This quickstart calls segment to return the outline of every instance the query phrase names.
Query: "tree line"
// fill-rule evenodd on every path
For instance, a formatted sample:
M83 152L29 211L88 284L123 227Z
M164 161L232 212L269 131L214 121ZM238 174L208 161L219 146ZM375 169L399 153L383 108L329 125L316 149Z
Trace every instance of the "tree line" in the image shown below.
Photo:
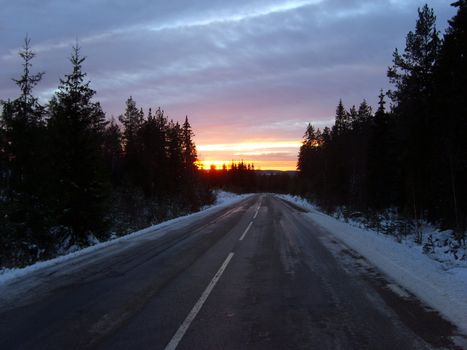
M337 106L334 125L320 130L308 124L299 154L298 166L300 181L300 192L329 209L341 206L365 212L378 211L394 207L400 215L413 221L417 227L424 220L452 229L457 240L464 241L467 224L467 106L465 99L467 95L467 0L459 0L451 5L457 7L457 14L451 19L443 38L436 28L436 15L427 5L419 9L415 29L407 34L404 52L395 51L387 75L394 88L386 93L380 92L378 106L375 113L366 101L346 109L341 100ZM390 102L387 107L386 97Z
M202 181L210 188L215 189L220 189L231 192L238 193L262 193L266 192L273 193L296 193L297 184L295 171L289 172L269 170L256 170L254 163L245 163L243 160L238 162L232 161L229 165L223 164L220 170L213 165L208 169L201 172Z
M32 73L33 52L30 46L30 39L26 37L24 47L19 53L23 63L22 75L15 82L19 89L19 96L12 100L1 101L2 109L0 117L0 223L2 230L0 237L0 266L15 266L55 255L58 249L87 245L94 239L106 239L114 229L131 230L186 212L195 210L213 199L210 191L201 184L196 164L197 155L191 126L187 117L182 124L169 119L160 108L143 113L131 96L126 102L125 112L119 117L120 124L114 119L108 121L99 103L94 98L96 92L91 88L82 66L86 58L81 56L79 46L74 46L70 60L72 71L60 80L57 90L46 105L42 105L34 94L34 89L45 73Z

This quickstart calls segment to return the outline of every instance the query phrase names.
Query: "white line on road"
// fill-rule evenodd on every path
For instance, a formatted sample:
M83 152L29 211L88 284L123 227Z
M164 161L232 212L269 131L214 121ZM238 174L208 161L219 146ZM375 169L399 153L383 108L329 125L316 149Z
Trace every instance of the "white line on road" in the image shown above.
M251 221L246 229L242 235L239 240L242 241L244 239L250 228L253 223L253 221Z
M260 207L259 205L256 210L255 214L253 218L254 219L257 217Z
M235 253L231 252L221 266L206 288L197 302L183 322L180 326L175 334L165 348L165 350L175 350L179 343L182 339L191 324L201 309L207 299L228 265L234 254Z

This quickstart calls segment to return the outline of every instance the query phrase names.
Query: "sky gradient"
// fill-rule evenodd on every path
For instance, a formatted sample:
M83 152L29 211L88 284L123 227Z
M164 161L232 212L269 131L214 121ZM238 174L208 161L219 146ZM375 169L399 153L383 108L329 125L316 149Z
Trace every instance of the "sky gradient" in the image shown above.
M195 131L200 160L208 165L244 159L262 169L295 169L298 150L307 122L321 128L332 123L336 104L341 97L346 105L359 104L365 97L374 106L380 88L389 88L386 72L396 47L404 49L406 33L414 28L418 10L426 1L406 0L321 0L273 1L263 0L210 1L94 0L75 1L61 0L18 0L12 1L0 0L2 10L0 14L0 99L15 98L19 92L11 79L21 74L21 62L17 54L27 32L30 36L33 50L38 54L33 62L35 71L45 71L45 76L34 92L44 103L52 95L58 84L59 78L70 71L69 57L72 45L78 41L86 58L84 68L109 118L123 113L125 100L131 95L142 109L161 106L171 118L182 121L187 114ZM439 30L443 33L447 21L455 12L445 0L428 1L437 14Z

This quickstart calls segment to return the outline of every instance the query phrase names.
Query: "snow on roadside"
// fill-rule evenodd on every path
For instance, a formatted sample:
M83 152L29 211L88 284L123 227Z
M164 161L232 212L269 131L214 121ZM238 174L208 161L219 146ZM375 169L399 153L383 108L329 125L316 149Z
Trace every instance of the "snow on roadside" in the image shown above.
M309 211L306 215L316 223L335 236L351 248L359 253L398 283L445 316L449 320L458 326L461 331L467 332L467 266L464 261L458 264L446 263L435 260L423 253L420 246L401 243L396 242L393 237L380 234L371 230L355 227L336 219L317 210L316 206L299 197L288 195L277 195L281 198L296 204Z
M216 200L213 205L205 206L198 212L173 219L145 228L129 234L93 245L49 260L38 262L22 268L4 269L0 269L0 285L26 275L35 271L41 270L45 268L58 265L87 254L92 253L120 242L135 239L150 234L164 234L167 232L159 232L160 230L169 226L187 224L208 214L216 212L226 207L237 203L252 195L248 194L239 195L228 192L220 191L216 191Z

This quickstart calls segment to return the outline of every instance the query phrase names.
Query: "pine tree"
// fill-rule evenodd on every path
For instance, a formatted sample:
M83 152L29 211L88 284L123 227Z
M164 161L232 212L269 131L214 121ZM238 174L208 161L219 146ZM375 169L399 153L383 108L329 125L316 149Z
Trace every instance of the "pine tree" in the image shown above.
M107 172L110 176L114 188L122 184L122 175L123 177L122 168L123 156L122 137L123 137L119 126L116 122L114 118L112 117L110 122L107 126L104 133L103 148L104 158Z
M339 102L337 108L336 107L335 123L333 127L333 132L336 137L340 136L344 134L351 129L351 121L349 115L350 114L346 111L344 106L342 100L339 100Z
M37 166L40 165L42 147L37 148L40 144L40 134L44 125L43 121L44 117L44 108L38 103L38 99L32 95L32 90L40 81L44 73L31 74L32 60L36 54L30 49L30 39L26 36L23 49L19 52L19 56L23 59L23 73L20 79L13 79L20 90L20 95L16 100L3 102L2 129L4 130L5 144L5 151L8 156L9 166L12 172L9 183L13 186L12 190L21 192L25 190L30 192L35 187L34 178L36 175Z
M467 176L467 107L465 101L467 94L467 1L461 0L451 4L457 8L457 13L449 22L449 26L444 36L444 40L435 72L436 95L430 106L434 112L433 125L442 125L442 128L436 128L436 142L438 146L435 150L437 157L437 163L433 162L432 172L436 174L436 190L433 196L437 202L435 215L443 218L443 223L448 227L454 228L456 238L460 240L465 239L467 224L467 185L465 180Z
M361 125L367 125L371 124L373 116L372 107L368 104L366 100L364 99L360 105L357 113L358 117L358 124Z
M386 113L386 106L385 108L386 103L385 99L386 95L383 92L383 88L382 90L381 88L380 93L378 96L378 108L375 114L375 117L382 116Z
M141 110L137 108L136 103L130 95L126 102L126 109L123 115L119 116L119 121L123 124L124 130L123 134L125 147L128 153L132 147L136 147L139 132L143 124L144 120L144 115Z
M130 95L126 102L126 108L123 115L119 116L119 120L123 126L124 166L124 172L130 185L137 187L141 186L143 181L143 161L142 156L143 149L142 130L144 122L144 114L137 108L136 103Z
M401 187L404 188L402 200L405 207L405 212L413 218L417 224L431 204L430 192L434 184L430 171L431 155L437 146L432 137L432 131L437 128L432 123L429 104L433 96L434 85L433 80L433 74L439 54L441 40L436 27L436 18L432 9L426 5L418 11L418 17L414 32L409 32L406 38L406 47L402 55L396 50L393 56L393 66L388 69L388 76L391 83L395 85L395 90L390 92L391 99L395 105L394 111L397 117L396 135L399 149L397 151L401 158L403 173Z
M305 195L319 199L325 189L325 183L326 179L325 174L326 169L323 163L323 148L326 135L323 134L320 129L315 130L315 128L309 123L304 135L298 158L297 169L299 171L299 175L301 190ZM330 132L328 128L326 132Z
M44 147L44 109L33 94L33 90L40 81L44 73L40 72L35 74L31 73L33 59L35 54L30 47L30 40L27 36L24 41L24 46L19 55L23 61L23 73L19 79L13 79L20 90L20 96L14 100L3 102L3 110L1 122L2 136L2 147L3 178L5 189L3 195L8 198L8 219L17 226L17 235L32 233L36 242L45 240L44 233L46 222L45 214L46 208L44 204L43 195L46 165L44 161L45 152Z
M194 209L199 206L199 202L197 193L199 189L198 168L196 164L198 160L196 147L193 140L194 134L193 132L187 116L182 126L181 135L182 163L183 161L183 183L184 181L183 191L191 204L191 209Z
M347 127L349 131L358 127L359 120L359 114L355 105L354 105L349 109L348 116L348 120L349 126Z
M410 31L407 35L406 40L406 45L403 55L396 49L393 54L393 66L388 68L388 76L391 83L395 85L396 90L390 92L390 95L396 105L403 103L408 99L415 99L419 96L425 96L431 92L431 79L437 58L439 54L440 42L439 34L436 28L436 17L433 11L425 4L424 7L418 10L419 17L416 23L416 27L415 32Z
M144 123L141 130L142 144L142 161L143 167L140 172L143 174L143 179L142 186L145 196L149 198L156 196L160 197L169 195L169 176L168 169L167 138L168 122L163 110L158 108L152 116L152 111L148 118Z
M167 173L170 173L168 188L169 192L172 196L179 195L182 188L183 182L185 180L183 176L184 168L183 160L182 137L182 130L180 124L171 120L168 125L167 132L167 167L168 165Z
M51 193L56 216L60 225L71 230L72 242L85 244L88 234L103 235L105 231L105 209L107 189L107 180L104 175L103 154L103 139L106 125L105 116L99 103L91 101L96 92L90 88L90 81L85 81L86 75L81 69L85 58L80 56L80 50L78 46L74 46L70 61L72 65L72 72L61 79L58 90L52 98L49 104L49 112L50 116L48 127L50 140L51 176L49 189Z
M197 168L196 164L197 160L197 154L196 147L193 141L194 134L192 130L191 126L188 120L188 116L186 116L185 120L182 127L182 142L183 162L188 176L191 177L196 173Z
M386 112L386 106L385 95L381 89L378 98L378 108L374 116L371 131L368 150L368 180L369 204L372 208L379 209L387 208L396 205L397 201L397 193L400 192L398 181L398 171L399 165L397 155L398 148L395 144L394 129L390 113Z
M316 135L314 127L309 123L305 132L303 139L302 144L300 148L298 158L297 169L300 173L303 178L309 178L313 170L310 166L310 162L311 154L313 148L316 141Z

